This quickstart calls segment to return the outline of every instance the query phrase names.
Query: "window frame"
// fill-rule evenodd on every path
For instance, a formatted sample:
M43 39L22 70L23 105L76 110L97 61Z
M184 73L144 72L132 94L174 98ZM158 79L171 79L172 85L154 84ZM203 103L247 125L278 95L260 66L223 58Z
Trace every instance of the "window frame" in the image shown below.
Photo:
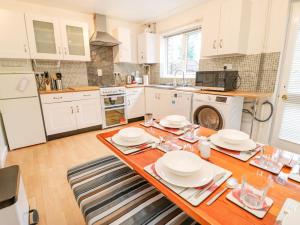
M186 38L183 38L184 56L185 70L185 77L188 78L195 78L196 73L186 73L187 69L188 59L187 61L188 53L187 54L188 46L188 34L191 33L198 31L200 32L200 42L201 40L201 25L197 24L178 29L174 30L173 32L169 32L164 34L161 36L160 45L161 62L160 63L160 77L163 78L175 78L174 74L169 74L168 71L168 61L169 63L168 54L168 44L169 38L177 35L184 34ZM199 50L201 54L201 42L200 44L200 48ZM199 59L200 61L200 56Z

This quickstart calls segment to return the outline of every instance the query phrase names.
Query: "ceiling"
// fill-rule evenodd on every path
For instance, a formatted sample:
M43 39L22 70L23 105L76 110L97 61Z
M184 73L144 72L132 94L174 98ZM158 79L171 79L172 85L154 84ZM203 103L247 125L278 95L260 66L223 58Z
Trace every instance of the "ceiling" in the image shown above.
M200 3L207 0L17 0L19 1L32 3L72 10L85 13L98 13L107 15L113 17L123 19L129 21L138 23L145 22L151 22L159 20L171 15L187 9L191 8Z

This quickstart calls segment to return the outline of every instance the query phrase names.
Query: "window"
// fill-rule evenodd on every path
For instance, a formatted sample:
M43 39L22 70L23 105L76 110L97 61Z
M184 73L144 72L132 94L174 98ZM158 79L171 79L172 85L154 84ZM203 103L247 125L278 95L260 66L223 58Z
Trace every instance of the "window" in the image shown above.
M201 33L199 28L190 30L163 37L162 43L163 61L161 67L162 77L174 77L175 71L183 71L186 75L186 77L195 77L195 72L198 71L200 56L201 37Z

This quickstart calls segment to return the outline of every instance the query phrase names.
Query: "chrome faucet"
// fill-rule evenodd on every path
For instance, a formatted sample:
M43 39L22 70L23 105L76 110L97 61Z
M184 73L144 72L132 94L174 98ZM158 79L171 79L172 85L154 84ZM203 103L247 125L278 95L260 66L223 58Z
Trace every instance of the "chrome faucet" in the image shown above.
M178 72L182 72L182 86L185 86L186 85L185 76L185 72L182 70L176 70L174 74L176 80L176 74L177 76Z

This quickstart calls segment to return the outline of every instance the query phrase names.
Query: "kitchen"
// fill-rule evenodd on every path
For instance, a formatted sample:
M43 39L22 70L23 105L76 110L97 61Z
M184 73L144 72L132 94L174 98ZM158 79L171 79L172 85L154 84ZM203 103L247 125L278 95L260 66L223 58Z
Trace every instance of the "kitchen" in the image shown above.
M218 131L231 129L240 130L259 145L270 145L298 157L299 141L297 123L299 119L297 112L297 79L288 77L298 71L290 65L296 65L297 55L293 56L296 47L297 23L290 19L298 16L298 1L270 0L221 0L165 1L152 3L147 1L91 1L84 3L77 1L71 4L67 1L26 0L4 1L0 5L0 13L2 34L0 38L0 106L1 118L0 129L0 166L8 168L13 165L19 165L30 207L37 210L30 214L32 220L40 216L40 224L85 224L84 219L75 201L70 186L66 181L66 175L70 168L103 157L114 154L142 176L146 176L140 170L139 157L145 156L160 146L152 145L136 155L136 162L112 148L106 139L109 133L136 126L164 141L174 134L161 126L172 114L177 119L183 118L198 127L185 126L184 134L191 130L202 133L195 140L182 142L182 148L197 151L200 136L214 135L204 129ZM197 214L195 209L203 208L203 203L196 207L186 206L186 201L170 198L178 207L201 224L221 224L219 215L213 216L207 211ZM285 201L274 199L274 205L263 219L256 220L257 215L242 211L243 215L253 217L247 224L259 221L268 224L275 220ZM290 171L285 167L278 176L298 191L299 181L287 178ZM149 127L143 127L143 121L149 116L156 121ZM219 153L212 147L212 155L209 161L214 162ZM229 167L234 177L240 177L240 172ZM51 192L56 193L52 203L47 194ZM161 191L160 185L150 179L150 183ZM162 193L169 198L174 195L162 189ZM222 195L215 205L225 200ZM245 160L251 162L256 153ZM0 214L0 218L8 218L8 214ZM295 84L291 89L287 88L291 83ZM136 10L133 3L141 10ZM242 210L235 209L236 214Z

